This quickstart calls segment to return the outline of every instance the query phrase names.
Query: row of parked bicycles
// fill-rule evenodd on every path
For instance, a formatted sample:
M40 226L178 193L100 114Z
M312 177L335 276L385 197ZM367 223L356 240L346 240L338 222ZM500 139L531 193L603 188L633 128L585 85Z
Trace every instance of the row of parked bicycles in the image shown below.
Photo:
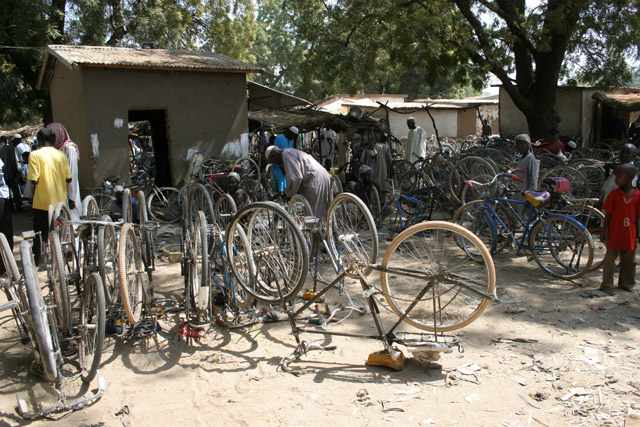
M399 368L403 357L398 346L408 349L418 359L430 360L461 345L455 338L443 334L464 327L478 318L492 301L497 302L494 257L511 245L518 254L528 253L548 275L571 280L597 268L604 252L596 243L603 216L597 208L601 160L582 158L541 170L539 185L543 191L520 193L513 188L512 175L497 166L515 161L509 144L500 144L444 154L412 164L398 159L389 166L390 193L378 193L378 205L341 189L349 185L336 174L332 179L334 190L326 220L313 217L308 203L300 194L287 201L269 201L267 172L249 157L232 163L203 160L193 181L180 189L157 189L151 179L122 191L121 218L107 216L115 196L107 185L83 201L83 217L74 222L63 204L50 208L50 232L43 251L46 279L42 285L31 254L31 240L42 237L27 232L20 247L21 271L1 235L1 256L10 273L1 283L9 301L1 309L12 310L25 345L30 345L36 355L33 370L56 387L57 406L32 412L21 398L17 405L22 416L35 417L62 410L77 409L105 393L104 381L99 372L106 332L126 338L146 337L157 332L157 315L174 309L183 313L176 333L197 341L216 325L228 328L243 327L258 322L288 320L297 343L295 351L281 360L282 369L299 374L291 364L312 349L323 349L302 339L304 333L362 336L383 342L385 351L370 355L369 363ZM156 267L156 233L160 225L175 223L180 240L180 269L185 283L182 300L157 298L153 280ZM366 335L341 332L336 326L354 313L370 314L374 332ZM229 191L228 181L231 171L241 174L241 186L258 200L238 209ZM78 377L88 384L98 377L98 387L91 395L70 401L65 395L65 383ZM335 309L318 310L328 294L337 294ZM391 230L384 254L377 232Z

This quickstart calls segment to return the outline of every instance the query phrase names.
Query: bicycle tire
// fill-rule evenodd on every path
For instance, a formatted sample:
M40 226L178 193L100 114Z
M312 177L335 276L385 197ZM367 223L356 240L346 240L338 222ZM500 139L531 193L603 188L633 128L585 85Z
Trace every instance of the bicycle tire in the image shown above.
M566 280L572 280L580 277L589 271L593 261L594 254L592 237L575 219L566 216L552 214L544 217L533 226L530 236L530 244L536 262L543 271L554 277Z
M582 224L592 236L594 247L594 258L591 266L588 272L592 272L600 269L606 252L606 244L599 240L603 230L605 215L598 209L590 205L583 205L577 204L575 205L569 205L561 209L558 213L572 217Z
M257 189L259 185L261 179L261 175L260 168L256 162L252 159L248 157L242 157L233 162L232 170L239 173L242 182L248 185L249 189L253 191Z
M410 227L397 236L386 251L381 264L381 286L386 300L394 312L403 317L405 322L419 329L436 333L457 330L473 322L486 310L491 300L481 294L495 296L496 286L495 266L488 250L479 238L464 227L446 221L429 221ZM431 296L424 295L408 314L406 310L413 301L417 299L421 292L416 292L419 279L402 275L403 270L417 271L430 277L426 286L431 286ZM480 254L483 262L475 263L468 262L467 253L459 248L462 241L465 247L475 247L474 251ZM478 294L459 284L460 283L474 288ZM396 269L387 273L388 268Z
M305 219L307 217L312 217L313 213L310 205L306 198L300 194L295 194L290 200L287 206L287 212L293 219L303 233L310 252L312 248L314 234L312 230L306 230Z
M328 210L326 229L327 241L333 259L340 260L340 265L345 272L350 270L349 277L360 277L355 273L355 269L360 270L366 277L371 271L371 264L376 264L378 253L378 237L376 225L369 210L361 199L350 193L341 193L331 203Z
M137 195L138 217L140 228L143 262L146 270L149 277L149 281L152 281L152 273L155 269L155 257L154 238L153 233L147 225L148 220L148 212L146 204L144 192L142 190L138 190Z
M154 220L163 223L177 223L180 219L180 209L177 208L180 205L179 192L176 188L170 187L161 187L154 191L151 192L147 200L147 208L149 216Z
M463 188L460 195L460 200L463 205L470 201L478 200L482 200L486 197L491 195L489 186L475 186L471 187L468 183L468 179L463 182ZM490 182L493 176L485 175L480 175L472 178L473 181L479 182L482 184L486 184Z
M56 317L58 321L60 330L69 332L71 329L71 312L70 297L63 251L57 230L51 230L49 233L49 250L52 256L50 260L51 264L51 276L49 283L53 295L53 299L56 312Z
M117 199L113 195L109 193L104 193L106 192L102 191L93 192L92 194L99 208L100 214L109 214L111 210L111 204Z
M459 189L461 184L459 175L453 163L445 159L440 159L431 163L431 164L426 175L430 181L431 185L443 187L448 187L447 195L460 203L455 193Z
M130 223L124 223L120 231L118 250L118 274L120 289L120 301L129 323L133 326L141 319L143 310L144 288L141 260L137 239L133 227Z
M566 178L570 183L570 190L567 195L571 198L590 198L590 192L589 183L584 175L578 170L571 167L563 166L558 166L544 172L539 178L538 183L538 189L541 191L547 191L551 193L555 191L555 180L552 178L559 177Z
M460 195L461 195L462 190L468 186L462 184L471 179L475 179L474 176L485 175L493 177L497 172L493 166L488 160L475 156L466 156L457 161L454 166L455 171L451 170L448 178L452 196L458 203L462 203Z
M243 228L239 226L234 228L233 245L234 259L234 268L230 269L231 274L226 273L240 285L234 286L230 289L227 283L227 294L231 301L229 302L241 309L252 307L254 300L253 296L246 291L246 287L241 284L248 284L254 273L252 256L250 243ZM225 263L229 262L225 246L224 251ZM224 245L224 241L220 242Z
M80 306L80 314L78 348L78 356L81 372L82 381L89 384L95 377L101 361L103 352L105 335L106 317L104 286L98 273L91 273L84 284L82 299Z
M228 225L233 219L234 216L237 212L237 210L235 202L231 196L227 194L222 194L218 199L215 204L213 217L216 224L218 224L221 230L225 230Z
M252 275L247 282L240 282L247 292L260 301L268 303L278 302L283 300L287 301L295 297L303 285L307 275L309 264L309 253L303 234L284 208L273 202L256 202L241 209L230 224L227 230L235 230L237 226L245 228L251 254L248 267ZM227 251L230 263L236 277L242 277L242 273L238 270L236 256L233 246L242 245L237 239L237 233L226 232Z
M118 251L117 246L118 240L116 234L114 225L99 225L97 237L98 270L104 287L104 291L106 305L110 306L116 303L119 292L119 282L117 274L117 263ZM107 215L100 217L100 221L111 222L111 218Z
M198 211L202 211L204 213L207 220L207 224L212 224L215 220L215 209L209 193L203 185L198 183L190 186L188 193L188 211L190 216L190 220L194 222L198 215Z
M480 238L484 245L489 249L490 253L495 252L497 243L495 223L491 217L484 209L484 200L475 200L467 203L458 209L452 218L452 222L470 231ZM473 251L473 247L466 253L473 261L479 261L482 257L482 253ZM459 246L464 250L465 246Z
M42 363L43 369L44 379L49 382L53 382L57 380L58 376L58 368L56 358L54 340L51 332L47 310L35 270L32 251L28 241L22 241L20 244L20 250L29 309L29 315L33 328L39 359Z
M131 195L131 191L129 188L125 188L123 194L121 212L122 216L121 217L122 221L126 223L133 223L133 215Z
M211 314L212 305L210 299L211 295L210 290L209 262L207 239L207 224L204 212L198 211L192 230L192 256L189 277L189 293L191 298L190 303L194 312L201 321L201 314L207 314L209 323L212 319ZM201 295L202 291L206 294Z
M344 192L342 184L338 175L332 175L330 179L330 189L331 187L330 196L330 202L338 195Z
M86 218L93 218L97 219L100 215L100 209L95 199L92 195L87 195L82 201L82 216Z
M21 276L11 248L6 237L3 233L0 233L0 255L7 274L10 282L14 282L19 280Z

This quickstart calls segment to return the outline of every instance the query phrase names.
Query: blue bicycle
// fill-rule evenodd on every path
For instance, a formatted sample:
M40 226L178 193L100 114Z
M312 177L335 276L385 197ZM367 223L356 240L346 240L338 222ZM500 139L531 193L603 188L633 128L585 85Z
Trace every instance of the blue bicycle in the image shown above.
M575 219L566 215L545 212L543 208L551 198L547 191L540 192L526 191L522 193L524 200L517 200L500 197L490 196L464 204L455 214L452 221L478 234L493 255L513 241L517 253L524 251L530 251L537 264L551 276L567 280L576 279L589 271L594 259L594 245L592 236L586 228ZM471 251L466 252L471 259L477 259L479 255Z

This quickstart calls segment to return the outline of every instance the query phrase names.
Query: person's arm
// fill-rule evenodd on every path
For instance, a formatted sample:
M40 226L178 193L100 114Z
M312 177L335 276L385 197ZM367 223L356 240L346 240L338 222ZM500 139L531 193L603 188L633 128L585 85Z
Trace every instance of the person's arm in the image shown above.
M640 241L640 216L636 216L635 222L636 232L636 241Z

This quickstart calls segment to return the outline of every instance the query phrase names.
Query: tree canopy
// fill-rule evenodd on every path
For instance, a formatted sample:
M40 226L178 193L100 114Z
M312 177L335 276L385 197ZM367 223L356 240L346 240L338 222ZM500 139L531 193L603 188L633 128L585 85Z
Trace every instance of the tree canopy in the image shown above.
M490 73L496 77L528 120L530 131L535 137L545 137L557 123L558 116L554 110L557 86L563 82L622 87L632 81L633 75L628 60L638 60L639 0L188 0L4 0L5 7L0 17L0 65L3 75L0 85L0 124L7 126L22 124L41 116L47 105L48 95L34 89L46 43L63 43L214 51L256 64L268 72L255 78L260 82L314 101L333 93L406 93L412 98L465 96L484 87Z

